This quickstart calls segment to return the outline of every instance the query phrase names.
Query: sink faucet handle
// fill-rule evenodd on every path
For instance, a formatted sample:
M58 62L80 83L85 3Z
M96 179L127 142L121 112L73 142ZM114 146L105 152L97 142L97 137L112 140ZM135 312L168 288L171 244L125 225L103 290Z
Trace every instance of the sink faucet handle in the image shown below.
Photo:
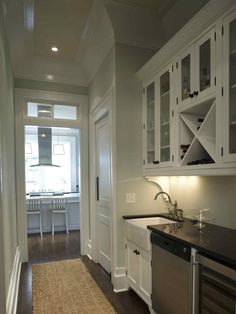
M174 209L177 209L178 205L177 201L175 199L175 201L173 205Z

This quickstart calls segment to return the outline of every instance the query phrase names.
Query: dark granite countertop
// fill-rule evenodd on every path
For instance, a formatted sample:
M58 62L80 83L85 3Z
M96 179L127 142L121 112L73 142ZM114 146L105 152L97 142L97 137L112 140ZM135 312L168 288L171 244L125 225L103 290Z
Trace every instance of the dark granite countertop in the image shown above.
M201 253L230 267L236 269L236 230L230 229L212 224L206 223L203 224L207 225L200 230L193 225L195 224L188 219L184 219L183 223L155 225L149 226L147 228L154 232L159 234L164 235L169 238L176 240L197 249ZM146 217L160 216L168 218L168 214L161 214L159 215L136 215L123 216L124 219L130 219Z

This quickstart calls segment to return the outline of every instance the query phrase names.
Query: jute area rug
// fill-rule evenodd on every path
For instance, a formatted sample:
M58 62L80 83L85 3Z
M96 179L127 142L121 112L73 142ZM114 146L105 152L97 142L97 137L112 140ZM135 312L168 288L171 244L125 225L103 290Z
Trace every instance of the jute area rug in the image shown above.
M80 259L73 259L75 260L70 260L41 264L36 264L32 266L32 276L33 314L76 314L74 313L93 314L111 314L116 313L112 306L108 301L105 296L89 273L86 267Z

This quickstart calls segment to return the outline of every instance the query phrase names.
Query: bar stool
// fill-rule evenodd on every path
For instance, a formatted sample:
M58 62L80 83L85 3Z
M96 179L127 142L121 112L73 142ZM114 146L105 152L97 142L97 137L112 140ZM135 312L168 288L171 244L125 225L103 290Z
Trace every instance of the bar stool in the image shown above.
M39 217L39 229L35 231L39 231L41 236L43 235L42 230L42 219L41 215L42 203L40 199L29 199L28 201L27 212L27 216L30 215L38 215Z
M65 216L65 225L67 234L69 233L68 228L68 224L67 207L67 200L66 198L58 197L57 198L53 198L51 203L52 223L52 234L54 237L55 222L54 215L59 214L64 214Z

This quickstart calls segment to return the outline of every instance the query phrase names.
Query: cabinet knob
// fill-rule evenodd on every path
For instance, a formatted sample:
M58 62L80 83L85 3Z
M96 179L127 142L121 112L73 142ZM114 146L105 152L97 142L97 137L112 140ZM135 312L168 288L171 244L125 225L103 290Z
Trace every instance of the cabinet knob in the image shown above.
M137 250L134 250L133 253L137 254Z
M136 255L139 255L141 253L138 251L137 250Z
M194 93L194 96L198 96L199 92L198 91L194 91L193 95Z
M194 97L194 93L189 93L189 97L192 98Z
M159 164L159 161L155 160L154 159L153 164Z

